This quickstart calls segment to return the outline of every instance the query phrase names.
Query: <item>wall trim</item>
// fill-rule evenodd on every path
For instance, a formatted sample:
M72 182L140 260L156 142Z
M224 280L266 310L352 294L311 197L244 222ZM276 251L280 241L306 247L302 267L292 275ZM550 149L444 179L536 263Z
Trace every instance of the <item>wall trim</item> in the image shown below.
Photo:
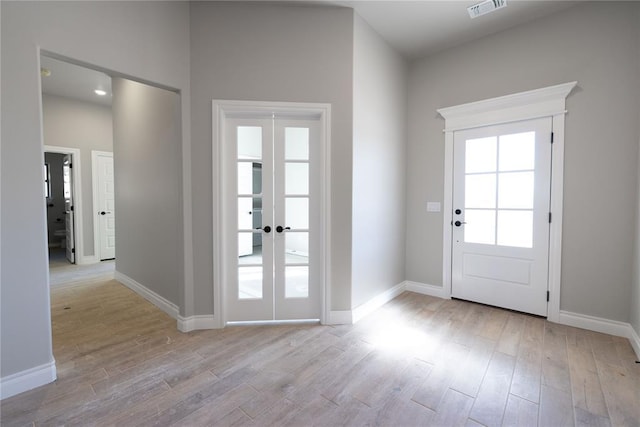
M147 300L173 318L178 320L179 310L178 306L126 275L116 270L114 274L114 279L121 283L133 291Z
M55 360L51 362L9 375L0 379L0 400L14 396L21 393L50 383L56 380L57 376Z
M392 300L405 291L405 282L403 282L373 297L366 302L351 310L352 316L352 323L355 323L378 309L388 302Z
M405 290L421 294L435 297L445 299L450 299L450 296L442 286L438 286L429 284L412 281L405 281Z
M215 316L211 315L196 315L185 317L179 315L177 318L178 321L177 326L179 331L184 332L188 332L196 330L215 329L219 327Z
M627 338L634 350L640 360L640 338L637 333L629 323L606 319L588 315L565 311L561 310L559 314L557 323L565 325L584 329L611 335Z

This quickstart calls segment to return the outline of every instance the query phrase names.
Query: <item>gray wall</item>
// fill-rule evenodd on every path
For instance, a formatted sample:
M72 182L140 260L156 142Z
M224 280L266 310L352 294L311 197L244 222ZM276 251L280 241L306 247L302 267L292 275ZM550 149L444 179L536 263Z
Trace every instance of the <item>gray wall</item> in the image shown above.
M113 152L113 129L111 109L103 105L80 101L58 96L43 94L43 108L44 144L49 145L76 148L80 150L80 161L82 165L83 232L84 256L94 256L94 248L93 223L95 215L93 210L92 169L91 150Z
M215 2L193 2L191 8L192 161L193 205L194 247L193 255L195 283L199 284L196 297L196 314L211 314L213 301L212 230L212 120L211 99L228 99L272 101L319 102L332 104L332 151L331 155L333 191L331 220L332 224L332 310L350 310L352 115L352 81L353 13L351 9L252 4L235 4Z
M1 103L1 205L13 209L2 209L0 237L1 264L0 307L0 376L5 376L49 363L54 359L52 355L47 259L46 213L42 197L42 165L43 151L38 57L38 47L72 58L122 73L183 90L183 123L189 119L189 4L182 2L1 2ZM188 151L189 137L188 126L183 126L183 141ZM16 185L16 177L20 177L20 185Z
M179 304L179 288L182 274L181 215L181 188L182 174L180 158L180 96L173 92L115 77L112 81L113 103L115 195L116 219L115 237L116 241L116 271L125 275L177 305Z
M564 196L561 309L568 311L621 321L629 321L632 273L638 148L638 81L640 74L638 63L638 3L587 2L546 18L451 49L415 63L411 67L409 89L409 135L407 184L407 246L406 279L436 285L442 285L442 215L426 214L424 206L426 200L443 200L444 121L436 116L436 108L444 107L577 80L580 85L567 100Z
M55 231L65 229L65 200L63 190L63 166L64 154L56 153L45 153L44 161L49 164L49 181L51 197L46 200L47 206L47 225L49 246L58 246L63 239L54 235Z
M354 23L353 116L353 179L352 282L352 307L356 307L404 280L405 232L405 165L407 97L407 63L362 19L356 15Z

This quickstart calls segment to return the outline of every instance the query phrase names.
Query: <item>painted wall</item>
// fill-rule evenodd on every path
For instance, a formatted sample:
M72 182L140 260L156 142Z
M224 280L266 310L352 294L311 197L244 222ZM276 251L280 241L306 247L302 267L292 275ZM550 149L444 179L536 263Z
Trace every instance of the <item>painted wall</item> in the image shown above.
M65 229L65 200L63 191L64 187L63 182L63 166L64 154L54 153L45 153L44 158L44 162L49 164L49 175L50 197L46 199L47 207L47 220L48 240L49 246L59 246L64 237L56 237L55 234L56 231Z
M92 171L91 150L113 152L113 128L111 108L98 104L80 101L59 96L43 94L43 120L44 144L49 145L76 148L80 149L82 168L83 236L83 250L85 256L94 256L94 246L93 225L95 217L93 208Z
M180 96L174 92L115 77L112 81L114 130L114 154L116 225L115 229L116 249L116 271L125 275L175 304L179 305L179 289L182 272L181 245L181 180L182 174L180 158Z
M631 307L631 311L630 322L637 336L640 336L640 168L639 166L638 180L636 192L636 221L635 236L634 259L634 272L632 284ZM638 33L638 52L639 70L640 68L640 30ZM640 111L638 111L638 130L639 148L640 146ZM637 20L637 26L640 27L640 9L639 7L636 14ZM637 89L640 97L640 82L638 82ZM639 151L639 156L637 160L640 166L640 148Z
M629 322L632 272L636 194L638 142L638 42L638 3L587 2L546 18L448 50L412 64L409 81L409 135L407 185L407 238L406 279L436 285L442 285L442 215L426 213L425 201L443 201L444 121L436 115L436 109L576 80L579 87L567 98L564 198L561 310Z
M405 232L405 170L407 91L407 64L363 19L356 15L354 20L353 117L353 190L352 213L353 217L352 244L352 307L356 307L396 285L404 280Z
M196 300L196 314L210 314L213 305L212 225L214 213L212 207L212 120L211 99L332 103L332 149L331 158L333 194L332 199L332 257L331 262L332 310L350 310L352 124L352 89L353 10L344 8L291 6L285 5L239 4L215 2L193 2L191 8L192 163L193 201L193 228L199 231L194 236L194 280L198 285Z
M131 76L182 90L183 149L189 151L189 126L184 124L189 118L189 4L181 2L1 2L1 92L2 112L0 181L2 212L0 227L1 275L0 298L0 376L4 377L36 367L46 366L52 362L47 257L46 214L42 196L42 154L43 150L41 118L39 59L38 47L71 58ZM15 185L19 175L21 185Z

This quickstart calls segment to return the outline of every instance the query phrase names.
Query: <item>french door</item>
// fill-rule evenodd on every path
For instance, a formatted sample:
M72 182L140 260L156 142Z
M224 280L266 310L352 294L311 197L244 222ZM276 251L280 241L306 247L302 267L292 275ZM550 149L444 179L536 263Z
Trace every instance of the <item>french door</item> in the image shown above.
M544 316L547 314L549 232L550 213L551 139L552 121L550 117L454 132L454 172L452 236L452 296L459 298Z
M320 319L321 293L319 254L320 211L319 200L319 122L315 120L270 117L226 118L223 153L225 160L224 230L225 262L225 309L227 321L260 321L306 319Z

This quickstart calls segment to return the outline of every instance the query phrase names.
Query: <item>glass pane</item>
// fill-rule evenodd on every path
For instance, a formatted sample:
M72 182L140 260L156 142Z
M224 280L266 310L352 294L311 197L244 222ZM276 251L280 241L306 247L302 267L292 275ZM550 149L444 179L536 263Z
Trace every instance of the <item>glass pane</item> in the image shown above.
M262 159L262 128L253 126L239 126L237 129L238 159Z
M309 266L287 266L285 269L285 298L305 298L309 296Z
M464 239L465 243L495 244L495 210L466 210L465 212Z
M499 171L528 170L533 170L535 165L535 132L526 132L523 133L500 136L499 145Z
M253 194L262 194L262 163L252 162L252 176L253 190Z
M258 265L262 264L262 233L240 232L238 235L238 264L247 265Z
M466 140L465 151L465 173L492 172L496 171L497 137L488 137L486 138L472 139Z
M308 229L309 221L309 198L286 198L285 203L285 224L293 229Z
M288 264L304 264L308 263L309 245L308 232L288 232L285 236L285 262Z
M285 160L309 160L309 128L285 128Z
M238 267L238 299L260 299L263 297L262 288L262 267Z
M534 172L515 172L511 173L499 173L498 207L505 209L532 209L534 201Z
M285 163L285 193L288 195L307 195L309 190L309 167L308 163Z
M253 181L252 162L238 162L238 194L253 194Z
M243 230L248 230L253 229L253 198L249 197L238 197L238 229Z
M480 174L476 175L465 175L465 208L485 208L494 209L496 205L496 174Z
M533 228L533 211L498 211L498 245L528 248L532 248Z

